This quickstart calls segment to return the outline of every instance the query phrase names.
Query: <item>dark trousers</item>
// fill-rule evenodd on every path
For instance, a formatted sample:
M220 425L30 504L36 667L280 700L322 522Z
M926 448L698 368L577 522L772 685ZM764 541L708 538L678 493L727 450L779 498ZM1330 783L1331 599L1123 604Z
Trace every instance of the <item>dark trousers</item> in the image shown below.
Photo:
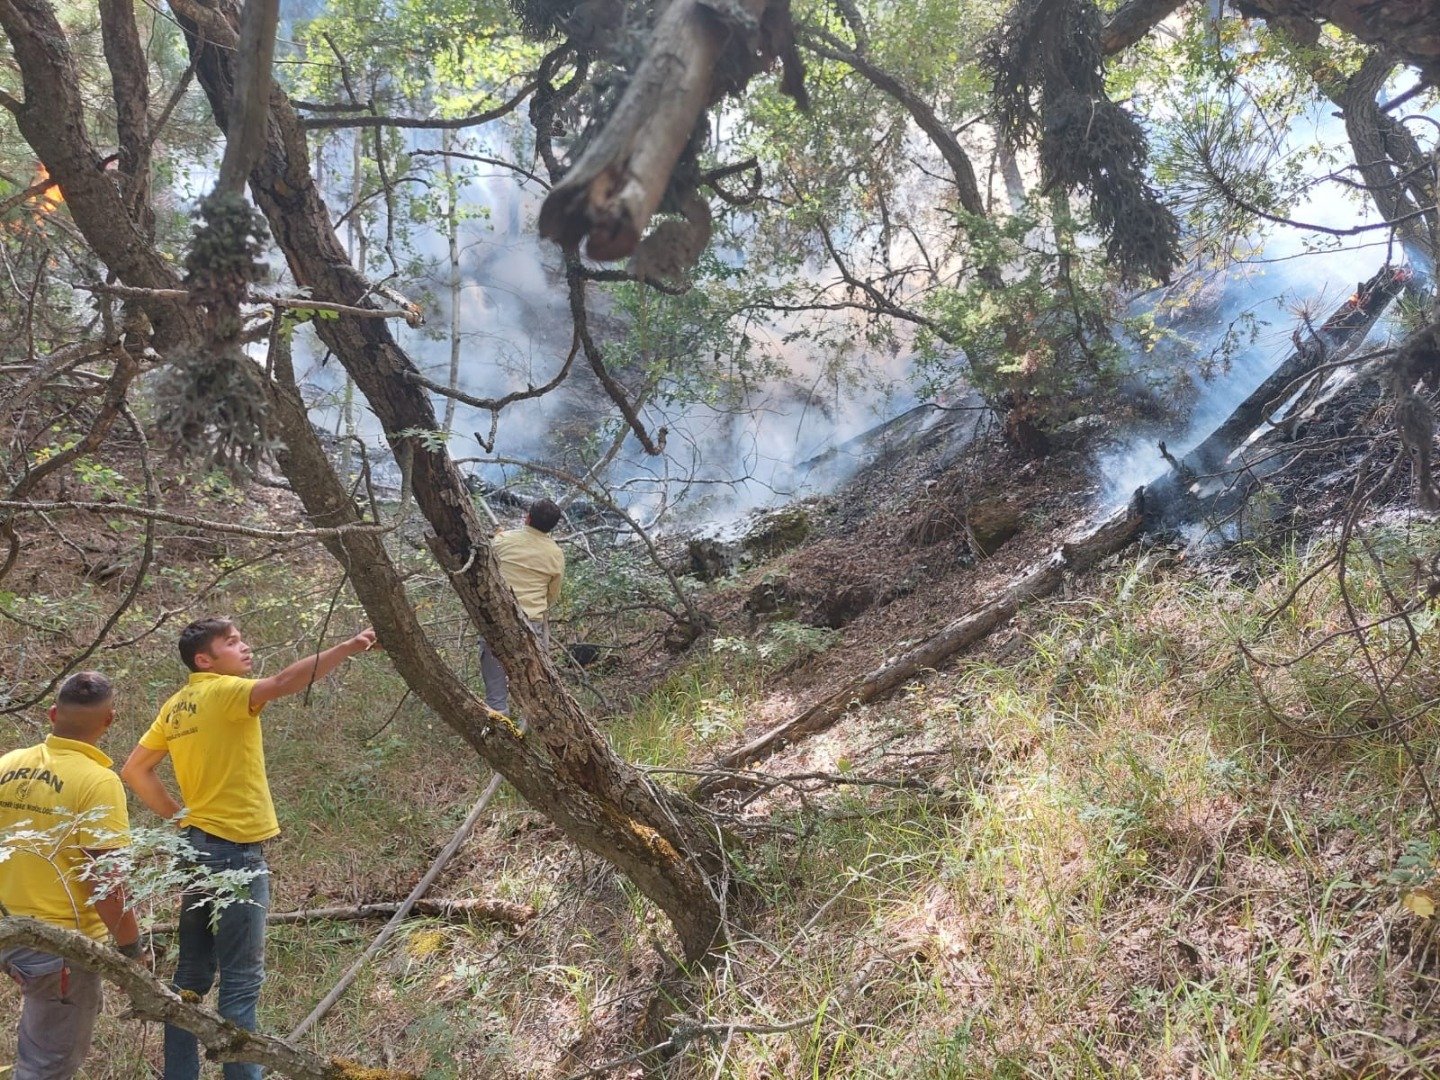
M187 827L184 835L197 852L200 865L209 871L242 870L260 872L248 883L249 899L232 902L216 911L206 891L188 891L183 896L178 930L179 958L173 984L177 991L189 990L204 997L219 976L217 1008L221 1016L247 1030L255 1030L258 998L264 978L265 926L270 903L270 879L261 843L240 844L212 836L195 827ZM164 1080L197 1080L200 1074L199 1044L194 1034L166 1024L164 1043ZM224 1080L260 1080L262 1069L257 1063L230 1062L223 1064Z
M14 1080L70 1080L80 1068L90 1049L96 1018L100 1010L102 998L100 976L85 969L72 966L61 957L25 947L0 950L0 967L20 985L23 1003L19 1022L17 1055L13 1075Z
M483 637L479 642L480 664L486 705L494 711L508 715L508 677L502 664ZM542 648L548 652L550 642L548 619L526 619L541 641Z

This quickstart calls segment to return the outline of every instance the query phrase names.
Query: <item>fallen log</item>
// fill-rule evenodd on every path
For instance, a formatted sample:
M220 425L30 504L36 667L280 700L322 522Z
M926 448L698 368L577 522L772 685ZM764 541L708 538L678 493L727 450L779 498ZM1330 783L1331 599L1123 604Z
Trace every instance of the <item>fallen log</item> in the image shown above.
M416 900L407 914L412 917L425 917L452 920L477 920L499 922L519 926L534 918L537 911L530 905L484 898L446 900ZM323 921L360 921L395 915L403 906L398 902L372 902L355 905L323 907L268 913L267 924L273 925ZM174 936L177 926L169 925L150 930L152 937Z
M956 619L916 647L818 701L803 712L717 760L717 766L731 770L749 765L804 737L833 726L851 707L877 700L985 638L1009 621L1024 604L1054 592L1069 574L1081 572L1129 545L1139 535L1144 518L1144 489L1139 490L1124 508L1067 542L986 603ZM734 785L733 778L701 783L701 795Z
M174 1025L197 1036L211 1061L259 1063L274 1072L300 1080L353 1080L357 1075L382 1080L415 1080L414 1074L362 1067L343 1059L326 1058L293 1046L280 1039L239 1028L210 1009L187 1000L140 965L125 958L111 948L75 932L61 929L31 918L0 917L0 950L21 945L57 955L88 969L119 988L128 996L133 1014L139 1018Z

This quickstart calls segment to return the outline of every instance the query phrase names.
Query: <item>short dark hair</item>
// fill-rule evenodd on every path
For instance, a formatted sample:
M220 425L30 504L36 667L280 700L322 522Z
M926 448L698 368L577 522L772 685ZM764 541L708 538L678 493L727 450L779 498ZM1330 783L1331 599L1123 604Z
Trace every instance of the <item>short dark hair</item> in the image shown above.
M221 617L210 617L191 622L181 632L178 645L181 659L187 668L193 672L198 670L195 663L196 654L207 650L214 639L229 633L234 625L231 620Z
M528 515L530 525L543 533L550 533L559 521L562 515L560 507L554 502L547 498L540 498L531 504Z
M57 705L75 707L88 707L106 702L113 697L114 691L111 681L104 675L95 671L82 671L71 675L61 686L56 699Z

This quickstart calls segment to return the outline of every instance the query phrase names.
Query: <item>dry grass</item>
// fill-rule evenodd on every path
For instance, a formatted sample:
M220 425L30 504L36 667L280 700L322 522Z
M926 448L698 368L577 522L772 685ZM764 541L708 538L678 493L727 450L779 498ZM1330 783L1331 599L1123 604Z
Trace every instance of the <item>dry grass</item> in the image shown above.
M672 1078L851 1077L1440 1077L1440 1033L1434 1001L1440 964L1434 925L1400 903L1434 873L1438 838L1410 760L1389 731L1366 729L1375 712L1359 656L1336 645L1258 677L1283 718L1270 717L1234 646L1243 637L1271 662L1294 656L1342 623L1337 593L1325 581L1262 633L1261 617L1297 580L1313 554L1244 552L1222 566L1156 571L1151 559L1131 561L1034 610L986 651L766 763L770 772L822 772L860 783L781 786L732 811L741 849L732 945L713 972L695 973L659 1012L751 1027L807 1020L786 1033L735 1032L690 1041L654 1074ZM505 796L437 888L439 896L494 895L534 903L542 914L522 932L420 919L407 926L310 1041L318 1049L443 1078L562 1077L635 1050L670 933L636 892L595 859L577 854L545 820ZM388 668L367 658L302 702L285 702L267 712L270 770L285 833L272 849L278 907L398 897L408 890L485 782L483 768L453 734L409 700L379 734L404 692ZM786 716L811 682L857 668L878 646L851 638L816 662L776 666L752 650L699 651L610 728L623 753L652 765L687 768L725 741ZM379 928L346 924L275 929L261 1023L284 1032L304 1015ZM276 665L313 642L334 584L278 567L247 578L222 599ZM123 716L110 750L122 757L180 675L165 632L101 663L119 675ZM86 1075L93 1080L145 1077L159 1060L159 1033L123 1020L113 993ZM1405 708L1434 696L1433 671L1397 652L1397 635L1385 630L1392 699ZM1435 777L1439 744L1423 719L1409 728L1420 767ZM1435 538L1411 534L1389 544L1397 583L1408 555ZM32 740L36 728L8 720L4 744ZM1427 656L1438 630L1424 612L1415 623ZM1356 590L1372 608L1380 594L1361 567ZM1296 733L1297 722L1322 735L1359 731L1341 742ZM6 622L0 647L16 650L22 635ZM0 1061L14 1036L0 1024ZM342 604L333 626L356 620Z

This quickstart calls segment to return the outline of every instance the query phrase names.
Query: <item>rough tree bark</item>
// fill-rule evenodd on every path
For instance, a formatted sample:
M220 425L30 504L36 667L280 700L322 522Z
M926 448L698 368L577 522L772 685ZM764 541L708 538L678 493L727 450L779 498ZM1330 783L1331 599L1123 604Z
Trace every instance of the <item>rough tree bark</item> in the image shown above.
M138 227L145 236L153 238L154 222L149 200L151 145L149 110L148 63L140 38L132 0L100 0L99 7L103 46L111 78L119 145L119 173L124 179L124 198Z
M515 700L533 725L527 734L486 708L436 653L405 599L404 584L377 537L352 534L331 543L401 675L420 697L573 841L613 863L671 918L688 959L698 960L721 940L721 905L709 879L723 864L722 845L695 806L657 786L616 756L560 683L501 578L466 487L447 454L406 433L436 431L439 425L427 393L407 378L417 372L380 319L346 316L322 322L321 335L369 398L401 461L408 462L417 503L435 532L434 549L476 625L508 663ZM69 213L95 253L125 286L172 293L143 300L158 350L197 345L206 340L196 310L187 304L177 276L131 217L113 177L103 171L91 142L72 52L51 6L44 0L0 0L0 26L9 38L26 97L23 102L8 102L26 139L64 192ZM355 306L370 305L370 287L345 256L313 180L303 132L285 96L272 86L265 138L250 185L297 280L322 301L341 297ZM318 443L294 388L270 390L289 445L281 461L312 517L335 524L357 521L359 516ZM236 6L215 7L177 0L174 10L194 49L197 69L222 131L228 126L238 21Z
M410 378L419 372L381 320L341 316L316 328L365 395L398 458L408 466L415 502L434 532L431 546L475 625L505 662L515 701L532 726L526 734L486 708L439 659L408 610L397 576L382 550L341 554L355 588L406 683L509 781L529 803L555 821L573 841L614 863L671 917L688 959L698 960L720 941L721 906L709 879L724 861L720 843L695 806L661 789L617 756L561 682L526 623L490 552L489 533L446 450L417 435L441 427L428 394ZM319 299L364 305L371 287L347 260L313 179L302 129L286 95L272 85L266 143L250 178L251 189L296 280ZM174 0L171 7L187 34L198 77L220 126L225 127L233 80L236 8L232 2L213 9L191 0ZM355 511L300 414L286 422L288 475L313 517L337 524Z
M1388 49L1405 62L1417 66L1432 83L1440 82L1440 5L1430 0L1388 0L1382 3L1371 0L1243 0L1237 7L1244 15L1275 16L1331 23L1364 42Z

